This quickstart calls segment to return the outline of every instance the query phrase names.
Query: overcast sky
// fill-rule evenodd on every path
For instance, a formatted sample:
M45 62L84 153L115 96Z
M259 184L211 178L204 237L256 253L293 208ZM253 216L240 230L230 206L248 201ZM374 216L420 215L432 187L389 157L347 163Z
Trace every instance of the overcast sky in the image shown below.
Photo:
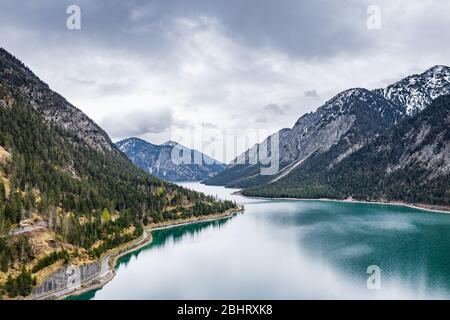
M23 61L44 81L106 129L114 141L135 135L156 144L171 139L200 148L203 144L206 152L222 160L231 160L234 154L208 150L208 143L218 139L224 129L229 134L244 131L251 137L250 143L284 127L291 127L302 114L314 110L340 91L354 87L378 88L383 87L412 73L422 72L436 64L450 65L450 0L412 0L380 1L342 0L331 1L311 0L196 0L147 0L71 0L0 0L0 45ZM81 10L81 30L70 30L66 28L67 6L77 4ZM369 29L367 8L376 4L381 10L381 29ZM240 144L235 152L243 151L245 146Z

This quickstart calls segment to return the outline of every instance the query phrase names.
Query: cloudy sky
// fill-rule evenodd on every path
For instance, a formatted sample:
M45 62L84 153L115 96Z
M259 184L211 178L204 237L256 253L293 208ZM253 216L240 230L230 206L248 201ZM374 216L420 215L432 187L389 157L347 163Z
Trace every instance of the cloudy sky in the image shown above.
M202 149L221 160L228 160L246 147L242 142L233 150L224 152L217 146L233 135L247 136L250 144L284 127L291 127L302 114L314 110L337 93L351 87L379 88L385 86L409 74L421 72L436 64L450 65L450 0L430 0L365 1L357 0L191 0L70 0L0 0L0 45L18 57L42 79L107 130L114 141L134 135L158 144L170 139ZM73 3L81 8L81 30L68 30L66 8ZM367 28L368 19L373 18L372 4L381 9L380 29Z

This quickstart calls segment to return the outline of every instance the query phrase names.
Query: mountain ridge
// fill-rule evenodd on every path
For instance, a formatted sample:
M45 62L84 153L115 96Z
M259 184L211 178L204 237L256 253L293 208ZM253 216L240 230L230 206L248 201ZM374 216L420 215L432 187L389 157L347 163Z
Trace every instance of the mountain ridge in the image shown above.
M435 65L422 73L411 75L395 83L390 85L384 89L373 90L380 93L388 100L396 104L404 107L404 113L408 116L413 116L424 109L431 104L432 100L442 95L450 94L450 67L442 65Z
M362 88L352 88L339 93L327 101L315 111L306 114L300 117L292 128L279 130L279 154L281 171L275 176L263 176L259 174L262 165L255 165L243 164L243 159L247 160L251 150L259 150L260 146L268 143L271 137L249 149L231 162L226 169L216 176L203 182L206 184L245 188L270 183L279 179L279 176L296 166L302 166L307 159L314 155L315 160L319 156L328 160L330 166L341 161L406 117L410 117L418 113L431 103L431 98L450 93L450 67L437 65L420 74L409 76L383 89L370 90ZM414 108L410 106L414 102L418 103Z
M168 141L160 145L156 145L139 138L132 137L120 141L116 143L117 147L128 156L131 161L144 170L162 179L172 181L200 181L213 176L224 169L225 165L195 149L190 149L174 141ZM172 159L172 153L178 151L177 155L180 155L183 161L188 159L187 163L174 163ZM177 150L173 151L175 147Z
M30 105L42 115L46 121L56 125L98 150L118 151L105 131L86 115L70 103L63 97L57 93L51 90L47 84L41 80L27 67L18 59L3 48L0 48L0 78L10 85L16 88L21 94L26 95L29 99ZM20 70L20 73L14 72L14 70Z
M134 165L111 141L108 135L90 119L61 96L53 91L16 58L2 49L0 55L0 299L5 294L12 298L19 296L28 296L35 285L40 285L48 276L48 267L56 268L56 264L79 266L97 262L103 254L143 235L144 226L158 222L170 223L175 220L197 218L236 209L237 205L230 201L222 201L156 178Z
M341 199L352 198L359 200L388 202L397 201L413 203L450 206L450 95L444 95L435 99L432 104L414 116L406 118L400 123L335 166L328 171L312 170L308 167L299 169L290 176L284 178L274 184L250 188L243 191L245 195L276 197L325 198Z

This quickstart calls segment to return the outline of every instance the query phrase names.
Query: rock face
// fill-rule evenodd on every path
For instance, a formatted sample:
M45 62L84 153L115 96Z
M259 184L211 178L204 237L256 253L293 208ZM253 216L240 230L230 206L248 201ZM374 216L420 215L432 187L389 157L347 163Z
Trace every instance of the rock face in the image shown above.
M19 92L23 99L27 101L49 124L54 125L67 132L95 149L100 150L117 151L107 134L96 124L82 112L71 104L63 97L50 89L48 85L43 82L36 76L21 62L5 50L0 47L0 78L3 82L2 86L9 86ZM8 97L0 101L0 107L11 105L14 97ZM0 89L1 90L9 90L5 87Z
M11 159L11 154L5 150L1 145L0 148L0 164L4 164Z
M100 267L98 263L93 263L91 264L83 265L79 267L75 266L70 266L66 265L62 268L53 274L48 278L39 286L33 289L31 296L35 299L43 298L52 294L59 291L66 290L69 292L79 288L81 284L82 284L92 279L100 273Z
M305 115L298 120L292 129L284 129L279 132L279 147L280 171L277 175L263 176L259 174L261 166L257 164L252 165L242 164L242 157L248 158L249 150L232 162L225 171L213 178L206 181L207 184L216 184L234 187L248 187L267 183L278 180L300 165L311 156L327 152L333 147L339 146L339 152L334 160L338 162L384 131L402 118L402 110L379 94L363 89L358 88L348 90L339 94L325 104L316 111ZM273 137L269 137L263 144L269 144Z
M127 155L130 160L136 165L154 175L162 179L172 181L200 181L212 177L223 170L225 165L196 150L189 149L175 142L171 141L161 145L155 145L137 138L128 138L117 143L118 148ZM179 155L184 159L183 163L172 160L172 154Z
M409 116L413 116L423 110L432 103L433 100L442 95L450 94L450 68L446 66L442 66L438 65L421 74L412 75L384 89L375 90L375 92L383 95L386 99L402 108L405 115Z
M412 117L408 117L376 139L331 168L324 168L324 164L319 161L310 162L295 170L288 176L274 183L244 191L245 194L253 195L305 197L312 197L317 198L326 197L343 199L350 197L363 200L401 201L437 205L450 205L450 94L436 99L431 105Z
M260 174L261 164L252 164L248 160L252 150L248 150L228 165L226 170L204 183L214 185L224 185L230 187L251 187L275 182L289 175L300 167L308 167L307 163L313 159L323 164L321 170L332 167L379 136L406 117L411 117L430 105L432 99L450 93L450 68L442 66L436 66L421 74L408 77L384 89L379 89L371 91L364 89L351 89L338 94L315 111L302 116L291 129L284 129L279 132L279 148L280 170L277 175L265 176ZM260 145L255 145L253 149L259 149L270 143L274 137L270 137Z

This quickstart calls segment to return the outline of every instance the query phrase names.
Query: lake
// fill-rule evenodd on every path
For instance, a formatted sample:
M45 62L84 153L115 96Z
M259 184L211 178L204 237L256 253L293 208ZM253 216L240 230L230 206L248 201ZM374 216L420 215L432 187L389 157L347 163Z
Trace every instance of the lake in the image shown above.
M281 200L266 200L246 198L232 193L237 190L202 185L198 183L181 183L186 187L224 198L235 200L245 206L245 212L228 219L180 226L153 232L153 241L146 247L122 257L116 266L117 276L103 288L86 293L72 299L432 299L450 299L450 214L430 212L401 206L323 201ZM375 279L377 286L367 286L367 278Z

